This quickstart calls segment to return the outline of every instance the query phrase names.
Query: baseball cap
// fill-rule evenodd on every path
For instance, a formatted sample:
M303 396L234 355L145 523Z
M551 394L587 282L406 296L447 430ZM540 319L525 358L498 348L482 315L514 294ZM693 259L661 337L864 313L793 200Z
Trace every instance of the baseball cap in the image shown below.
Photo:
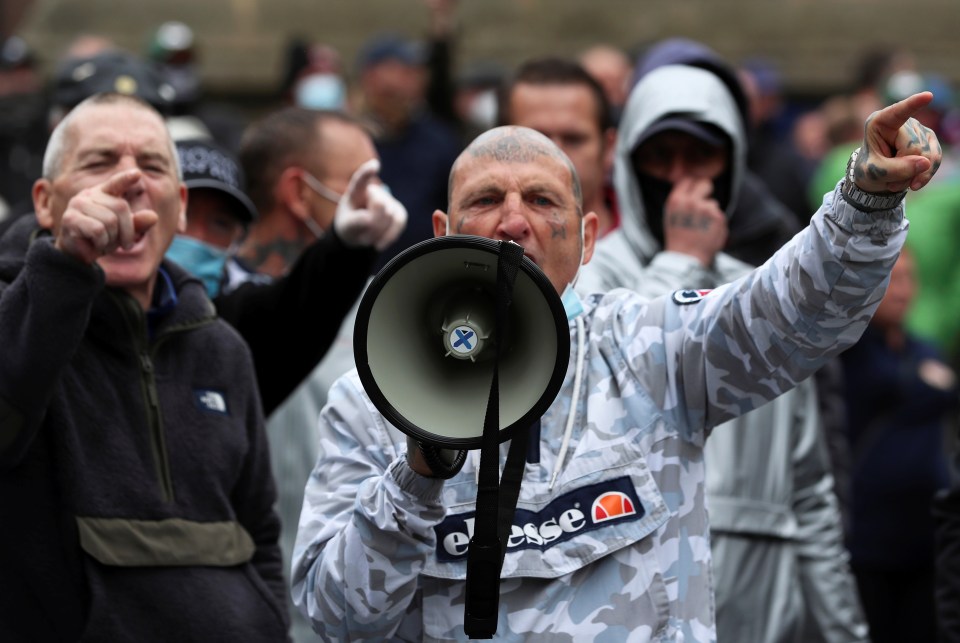
M69 110L90 96L104 91L136 96L149 103L162 113L167 114L176 96L175 89L163 79L151 65L133 54L119 50L109 50L87 57L67 59L56 71L54 77L53 100L54 104Z
M17 36L12 36L4 40L0 38L0 69L13 69L24 68L32 66L34 62L33 54L26 42L21 38Z
M719 147L725 147L728 143L727 137L718 127L686 118L680 115L668 115L650 125L641 135L636 142L637 147L659 133L670 130L677 130L688 134L706 143Z
M196 139L175 142L183 173L184 183L188 189L201 188L213 189L223 193L231 198L236 216L246 225L257 218L256 208L245 192L245 178L241 168L233 156L214 142L207 140Z
M369 67L388 60L395 60L409 65L418 66L425 63L425 56L422 48L418 43L407 40L395 34L381 34L368 41L361 49L357 56L357 64L360 69L365 69Z

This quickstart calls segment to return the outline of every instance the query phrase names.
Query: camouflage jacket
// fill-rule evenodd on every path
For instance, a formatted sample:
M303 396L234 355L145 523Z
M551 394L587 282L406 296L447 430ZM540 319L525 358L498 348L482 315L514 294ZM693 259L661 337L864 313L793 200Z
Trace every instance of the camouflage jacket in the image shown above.
M759 269L704 296L691 290L648 301L624 289L585 298L582 316L585 357L579 392L573 392L578 336L571 323L571 362L562 391L542 419L539 462L527 465L502 574L498 641L714 641L715 632L708 521L704 498L704 441L708 429L765 403L811 374L823 361L858 340L875 308L906 231L902 209L869 215L848 206L834 192L805 230ZM472 532L476 492L474 460L448 482L418 476L405 462L406 436L384 422L352 373L337 381L319 420L320 456L306 487L292 570L293 598L326 640L464 640L463 619L467 543ZM559 456L565 424L574 399L576 423L556 484L551 488L550 475Z

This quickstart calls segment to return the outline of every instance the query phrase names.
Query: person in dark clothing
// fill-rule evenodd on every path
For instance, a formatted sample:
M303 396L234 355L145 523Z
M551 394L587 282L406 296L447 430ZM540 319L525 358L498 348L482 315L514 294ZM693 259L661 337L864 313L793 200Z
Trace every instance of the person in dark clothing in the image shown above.
M935 599L940 643L960 643L960 482L955 482L951 488L938 493L934 500L933 511L935 526ZM960 470L960 460L954 465Z
M736 203L728 214L728 237L723 252L750 265L759 265L801 229L791 211L780 202L754 173L747 168L743 175ZM633 84L653 70L666 65L684 65L704 69L719 78L733 97L744 131L750 133L749 102L740 82L735 69L709 48L695 41L673 37L651 46L640 59L635 69Z
M288 569L306 478L316 459L315 411L311 412L315 368L328 351L366 283L379 252L397 238L406 221L406 209L379 183L377 154L369 134L355 120L343 114L289 107L273 112L249 127L242 141L240 157L249 195L258 212L236 260L228 262L229 283L215 301L220 312L250 343L268 418L267 428L278 491L278 509L282 524L280 546ZM297 641L311 628L294 613L291 628Z
M845 370L848 428L851 451L852 513L848 547L873 642L936 640L934 592L934 522L930 507L936 492L949 486L948 458L945 449L945 420L960 407L956 376L933 345L906 332L903 321L915 288L911 254L903 252L894 268L886 294L861 340L841 356Z
M260 222L257 208L247 195L244 171L230 152L209 140L189 140L176 143L189 195L186 230L175 237L166 255L204 282L220 316L236 328L251 348L264 412L268 417L302 382L322 358L334 340L342 320L360 294L377 255L374 238L363 238L365 234L395 235L403 226L403 208L384 193L375 193L376 200L369 201L359 185L354 208L341 208L339 225L334 225L336 204L314 196L310 190L295 190L287 196L304 197L298 206L329 210L328 216L321 214L300 220L279 205L291 200L265 199L261 176L256 177L257 195L267 219ZM287 136L276 136L273 130L264 133L272 140L270 153L258 144L248 157L274 159L283 154L295 171L288 172L302 186L306 180L318 180L342 190L357 167L374 154L369 138L351 119L342 115L292 108L268 118L274 124L293 118L304 127L290 129ZM238 261L235 254L251 227L256 248L274 247L266 237L276 232L278 218L296 230L289 230L282 269L269 274L254 269L264 262L249 244L245 261ZM259 124L247 140L262 139ZM307 157L294 162L300 148L308 149ZM319 179L310 175L300 166L309 164ZM352 146L356 151L352 160L343 153ZM288 139L300 139L296 145L284 146ZM252 170L264 168L249 161ZM270 174L279 180L284 171Z
M371 124L376 148L382 164L380 177L410 214L407 227L394 243L381 254L373 269L377 271L399 252L418 242L432 237L431 213L446 206L448 173L463 144L455 129L432 113L427 107L425 97L427 76L423 51L418 45L391 34L383 34L369 40L358 54L359 82L362 98L359 114Z
M0 406L0 617L0 639L58 641L287 640L287 622L274 489L263 422L249 351L234 329L218 318L199 281L162 257L175 232L184 226L186 199L173 146L160 115L141 99L106 93L79 104L53 132L44 159L44 175L33 188L36 217L21 217L0 241Z

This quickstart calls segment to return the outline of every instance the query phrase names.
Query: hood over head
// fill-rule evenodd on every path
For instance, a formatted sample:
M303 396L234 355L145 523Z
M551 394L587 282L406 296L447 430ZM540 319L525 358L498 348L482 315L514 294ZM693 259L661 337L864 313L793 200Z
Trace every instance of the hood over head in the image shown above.
M640 256L650 257L662 248L662 235L656 235L653 231L662 229L662 212L647 214L641 182L634 171L632 156L635 149L653 133L667 129L680 129L706 140L723 136L730 142L727 170L715 181L727 183L717 191L724 194L724 210L728 215L733 211L745 171L747 145L743 122L735 99L725 83L714 73L701 68L684 65L666 65L649 71L632 90L624 109L619 128L614 161L614 183L621 212L621 228L629 243ZM659 217L652 227L648 217Z

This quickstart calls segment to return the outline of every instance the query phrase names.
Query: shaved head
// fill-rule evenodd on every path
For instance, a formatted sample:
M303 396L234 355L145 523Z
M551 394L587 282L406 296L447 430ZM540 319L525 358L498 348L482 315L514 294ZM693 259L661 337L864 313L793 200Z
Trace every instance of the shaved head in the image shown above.
M570 173L571 189L576 201L578 214L582 215L582 194L579 179L575 169L568 156L548 138L535 130L524 127L512 126L504 126L489 130L480 135L463 151L451 169L448 185L448 203L452 198L452 191L455 177L460 168L467 159L478 159L485 158L506 163L534 163L546 157L560 162L566 166Z

